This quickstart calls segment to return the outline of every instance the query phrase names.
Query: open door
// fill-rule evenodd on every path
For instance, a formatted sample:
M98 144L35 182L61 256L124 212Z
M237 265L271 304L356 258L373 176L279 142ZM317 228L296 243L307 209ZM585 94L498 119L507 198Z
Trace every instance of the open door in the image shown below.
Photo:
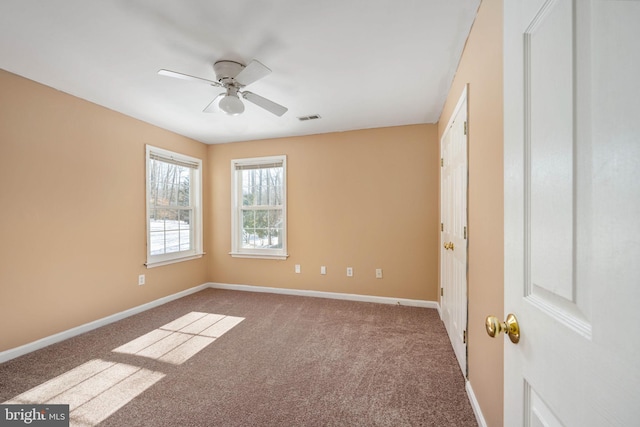
M505 60L504 64L505 124L505 312L515 314L520 328L519 344L505 344L504 426L631 426L640 423L640 332L640 95L640 25L640 1L592 0L509 0L504 2Z
M440 177L441 187L440 199L441 209L441 243L440 248L441 270L441 308L442 318L463 374L467 377L467 349L466 338L468 306L467 301L468 292L467 287L467 204L468 172L467 129L467 91L466 86L441 138L441 173Z

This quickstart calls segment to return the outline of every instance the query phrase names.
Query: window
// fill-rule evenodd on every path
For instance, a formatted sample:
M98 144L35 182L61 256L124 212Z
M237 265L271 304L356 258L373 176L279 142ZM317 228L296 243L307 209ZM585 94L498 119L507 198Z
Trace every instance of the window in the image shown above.
M147 268L195 258L202 257L202 231L201 176L202 160L146 145L147 222Z
M232 182L232 246L231 255L239 257L283 259L288 258L286 240L286 156L269 157L231 160Z

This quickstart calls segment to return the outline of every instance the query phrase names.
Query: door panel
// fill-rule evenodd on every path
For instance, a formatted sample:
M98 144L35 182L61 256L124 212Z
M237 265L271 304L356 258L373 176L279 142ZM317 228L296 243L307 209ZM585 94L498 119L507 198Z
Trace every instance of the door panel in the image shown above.
M640 220L640 90L636 71L640 68L640 51L636 45L640 37L640 2L608 0L511 0L504 2L505 191L505 313L515 313L520 323L520 343L505 345L505 425L577 426L636 425L640 416L640 369L636 359L640 346L636 331L640 323L640 285Z
M578 155L587 148L588 141L582 139L578 145L574 133L576 103L582 101L577 95L587 93L589 89L577 92L574 59L574 7L571 1L560 0L542 3L539 10L531 10L530 15L523 17L524 92L523 97L525 161L524 183L525 187L525 290L530 302L558 320L569 324L576 330L588 337L591 333L591 326L586 316L587 308L576 299L580 287L581 302L589 302L588 287L581 281L579 287L574 275L577 269L576 260L578 215L577 183L578 171L573 168ZM581 72L588 72L589 63L581 66Z
M466 377L467 371L466 361L467 297L467 196L468 172L466 123L467 117L466 88L465 88L441 140L442 165L441 170L441 220L442 224L441 239L441 286L443 291L441 308L443 320L462 371Z
M530 386L529 384L525 383L525 418L529 423L528 425L532 427L562 427L562 423L557 418L550 408Z
M527 246L530 254L528 268L530 275L528 286L530 293L539 288L574 303L573 262L574 244L573 233L574 216L573 203L573 85L572 10L570 2L557 1L549 3L533 16L524 33L524 49L525 63L524 76L525 142L529 160L527 181L529 214L527 227L530 231ZM552 185L555 191L547 191Z

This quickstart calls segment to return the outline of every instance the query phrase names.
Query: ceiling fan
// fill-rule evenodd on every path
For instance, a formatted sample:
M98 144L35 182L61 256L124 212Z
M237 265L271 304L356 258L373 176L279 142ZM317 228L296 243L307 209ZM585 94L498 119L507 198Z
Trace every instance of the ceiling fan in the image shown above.
M157 72L160 75L204 83L217 87L222 87L225 91L216 96L212 102L202 111L208 113L214 112L219 109L230 115L238 115L244 111L244 106L239 96L256 105L278 116L282 116L288 109L281 105L254 93L242 89L246 86L270 74L271 70L257 60L252 60L247 66L235 61L221 60L214 63L213 67L216 77L216 81L209 80L173 71L162 69Z

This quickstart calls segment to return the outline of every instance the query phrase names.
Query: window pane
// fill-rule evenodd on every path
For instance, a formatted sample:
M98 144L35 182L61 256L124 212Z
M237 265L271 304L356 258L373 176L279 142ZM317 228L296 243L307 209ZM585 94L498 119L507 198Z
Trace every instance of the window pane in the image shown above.
M242 213L243 222L242 229L242 248L282 248L283 217L283 213L281 209L265 209L263 210L244 210Z
M272 206L280 204L278 200L278 191L280 187L270 186L269 187L269 205L273 205Z
M265 227L261 229L256 229L256 234L259 238L259 239L256 243L256 248L262 248L266 247L267 243L267 237L268 231Z
M183 230L185 229L181 229L180 232L180 237L179 250L182 251L186 251L191 249L190 240L191 242L191 232L189 229Z
M255 227L254 223L255 225L254 211L249 210L247 211L243 211L243 228L246 229L253 228Z
M254 196L253 191L247 188L248 189L243 190L243 198L242 202L243 206L249 206L254 205Z
M158 255L180 251L191 250L191 229L190 225L193 212L189 209L178 209L163 208L151 210L150 218L150 255Z
M243 230L243 234L242 245L243 248L254 248L259 247L260 243L260 238L254 232L254 230L250 229L252 230Z
M150 232L150 255L160 255L164 253L164 232Z
M283 182L282 178L283 170L282 166L277 168L268 168L245 170L241 171L243 201L243 205L248 206L270 206L282 204L282 188Z
M282 248L282 238L281 240L282 233L282 229L270 229L269 242L268 247L273 248Z
M166 220L164 221L165 231L175 231L179 230L180 223L176 220Z
M178 252L180 249L179 239L180 239L180 231L166 231L165 234L165 253L169 253Z
M268 193L268 187L266 186L262 186L259 188L258 199L256 204L260 206L265 206L269 204Z
M282 211L280 210L270 210L268 214L269 218L269 227L272 228L281 228L283 224L282 223Z
M191 223L192 210L190 209L181 209L179 212L179 218L178 218L181 223L181 228L185 228L186 227L188 228Z
M164 230L164 223L163 221L159 219L159 215L157 211L158 210L153 209L151 210L150 211L150 230L151 232Z
M192 169L174 164L167 163L159 160L150 159L149 181L150 197L149 204L157 206L188 206L190 202L190 182Z
M267 228L268 226L268 211L264 210L256 210L255 212L254 210L255 216L255 220L254 227L257 228Z
M190 179L192 170L190 168L186 168L182 167L180 172L178 184L178 189L177 204L180 206L189 206L190 202Z

